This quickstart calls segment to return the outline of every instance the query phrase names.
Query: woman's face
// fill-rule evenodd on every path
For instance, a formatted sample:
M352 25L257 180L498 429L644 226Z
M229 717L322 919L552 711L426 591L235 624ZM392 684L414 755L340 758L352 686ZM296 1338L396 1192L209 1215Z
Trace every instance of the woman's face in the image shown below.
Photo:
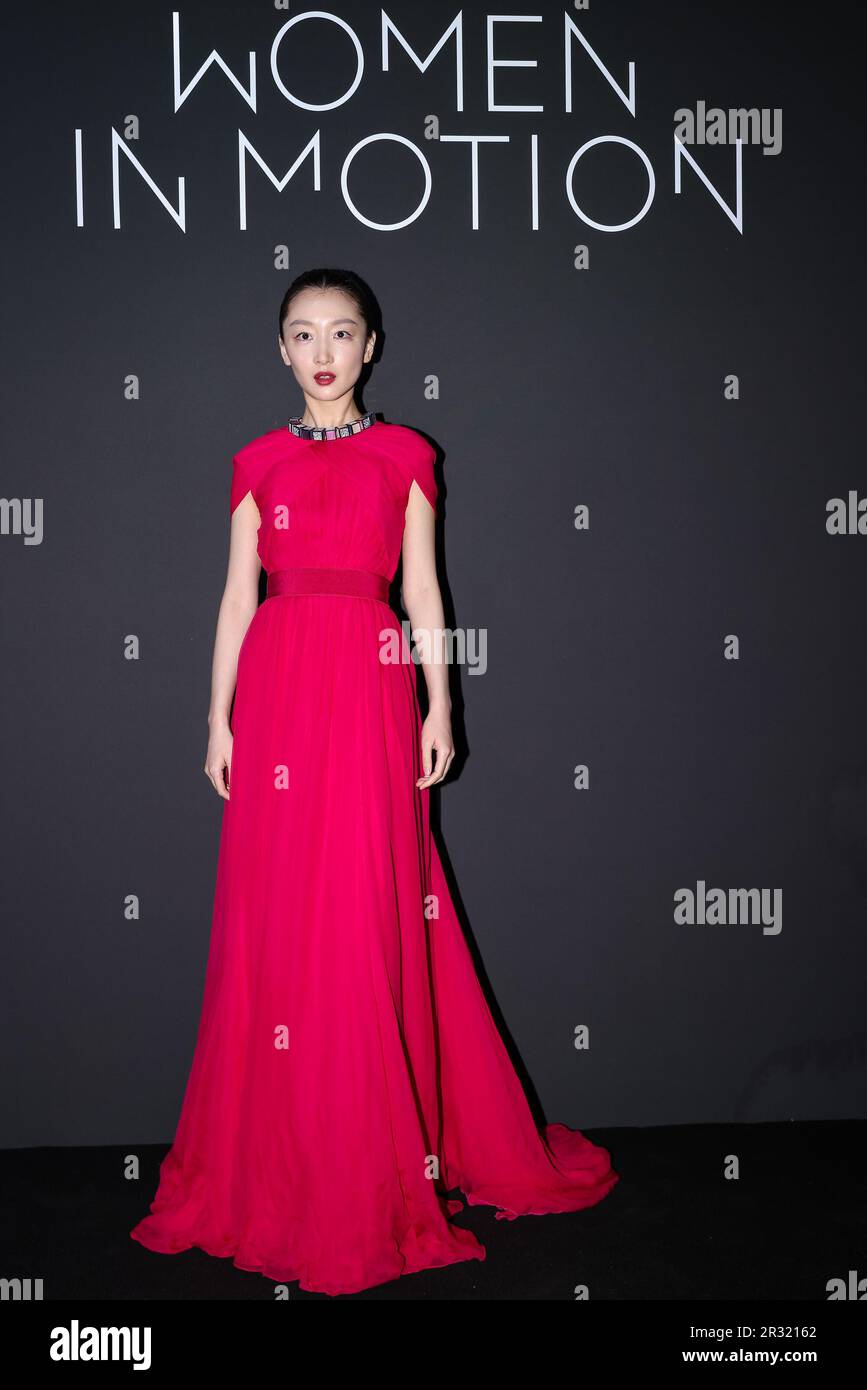
M291 368L305 396L317 401L336 401L351 394L365 362L369 361L373 353L375 333L365 336L365 325L352 298L340 290L307 288L295 295L290 302L278 342L284 363Z

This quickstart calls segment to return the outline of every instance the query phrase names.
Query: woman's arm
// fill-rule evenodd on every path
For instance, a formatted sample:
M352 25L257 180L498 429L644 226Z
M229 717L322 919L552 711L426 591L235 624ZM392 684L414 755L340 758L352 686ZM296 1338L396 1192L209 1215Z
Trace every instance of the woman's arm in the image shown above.
M435 513L416 481L412 482L407 506L403 542L402 590L404 604L413 630L424 634L420 649L421 662L428 693L429 711L422 728L422 762L425 776L417 781L417 787L423 788L442 781L455 755L451 730L451 704L449 692L449 673L443 636L445 624L443 606L436 573L435 550ZM432 768L432 752L436 750L436 769Z
M257 552L257 534L260 518L252 493L248 493L232 513L227 578L219 610L213 656L210 711L208 716L209 738L204 770L220 796L228 800L233 737L229 717L236 682L238 658L241 644L258 605L258 584L261 565Z

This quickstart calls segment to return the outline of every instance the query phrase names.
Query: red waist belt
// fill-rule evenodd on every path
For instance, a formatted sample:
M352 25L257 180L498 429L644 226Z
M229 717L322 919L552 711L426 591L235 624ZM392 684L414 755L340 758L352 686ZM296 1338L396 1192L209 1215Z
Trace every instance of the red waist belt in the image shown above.
M389 580L384 576L369 571L343 568L321 568L300 567L273 571L268 574L266 594L268 598L281 595L334 594L351 595L388 602Z

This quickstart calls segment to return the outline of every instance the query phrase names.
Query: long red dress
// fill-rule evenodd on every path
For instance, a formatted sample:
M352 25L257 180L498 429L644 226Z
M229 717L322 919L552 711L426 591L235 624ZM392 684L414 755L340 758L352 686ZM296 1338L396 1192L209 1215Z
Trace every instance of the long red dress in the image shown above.
M233 459L231 510L252 490L261 518L257 551L275 592L258 607L239 650L229 800L224 803L209 958L196 1047L173 1146L162 1162L157 1196L131 1236L151 1250L172 1254L194 1246L274 1280L333 1295L357 1291L422 1269L485 1256L485 1247L449 1219L462 1204L441 1194L459 1188L470 1203L495 1206L499 1217L569 1211L597 1204L619 1181L605 1149L558 1123L539 1131L480 987L429 828L429 790L419 790L421 725L413 663L379 659L387 633L407 651L398 618L382 597L399 561L406 505L414 481L436 510L432 447L411 428L376 421L356 434L325 440L302 439L283 426L246 444Z

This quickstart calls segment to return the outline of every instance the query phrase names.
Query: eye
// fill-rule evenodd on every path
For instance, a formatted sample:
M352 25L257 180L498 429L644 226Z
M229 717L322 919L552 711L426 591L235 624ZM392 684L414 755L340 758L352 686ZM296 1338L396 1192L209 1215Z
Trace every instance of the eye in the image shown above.
M301 330L295 335L296 339L300 339L303 335L307 333L307 330Z
M338 334L341 333L345 334L349 337L351 337L351 333L350 330L337 330Z

